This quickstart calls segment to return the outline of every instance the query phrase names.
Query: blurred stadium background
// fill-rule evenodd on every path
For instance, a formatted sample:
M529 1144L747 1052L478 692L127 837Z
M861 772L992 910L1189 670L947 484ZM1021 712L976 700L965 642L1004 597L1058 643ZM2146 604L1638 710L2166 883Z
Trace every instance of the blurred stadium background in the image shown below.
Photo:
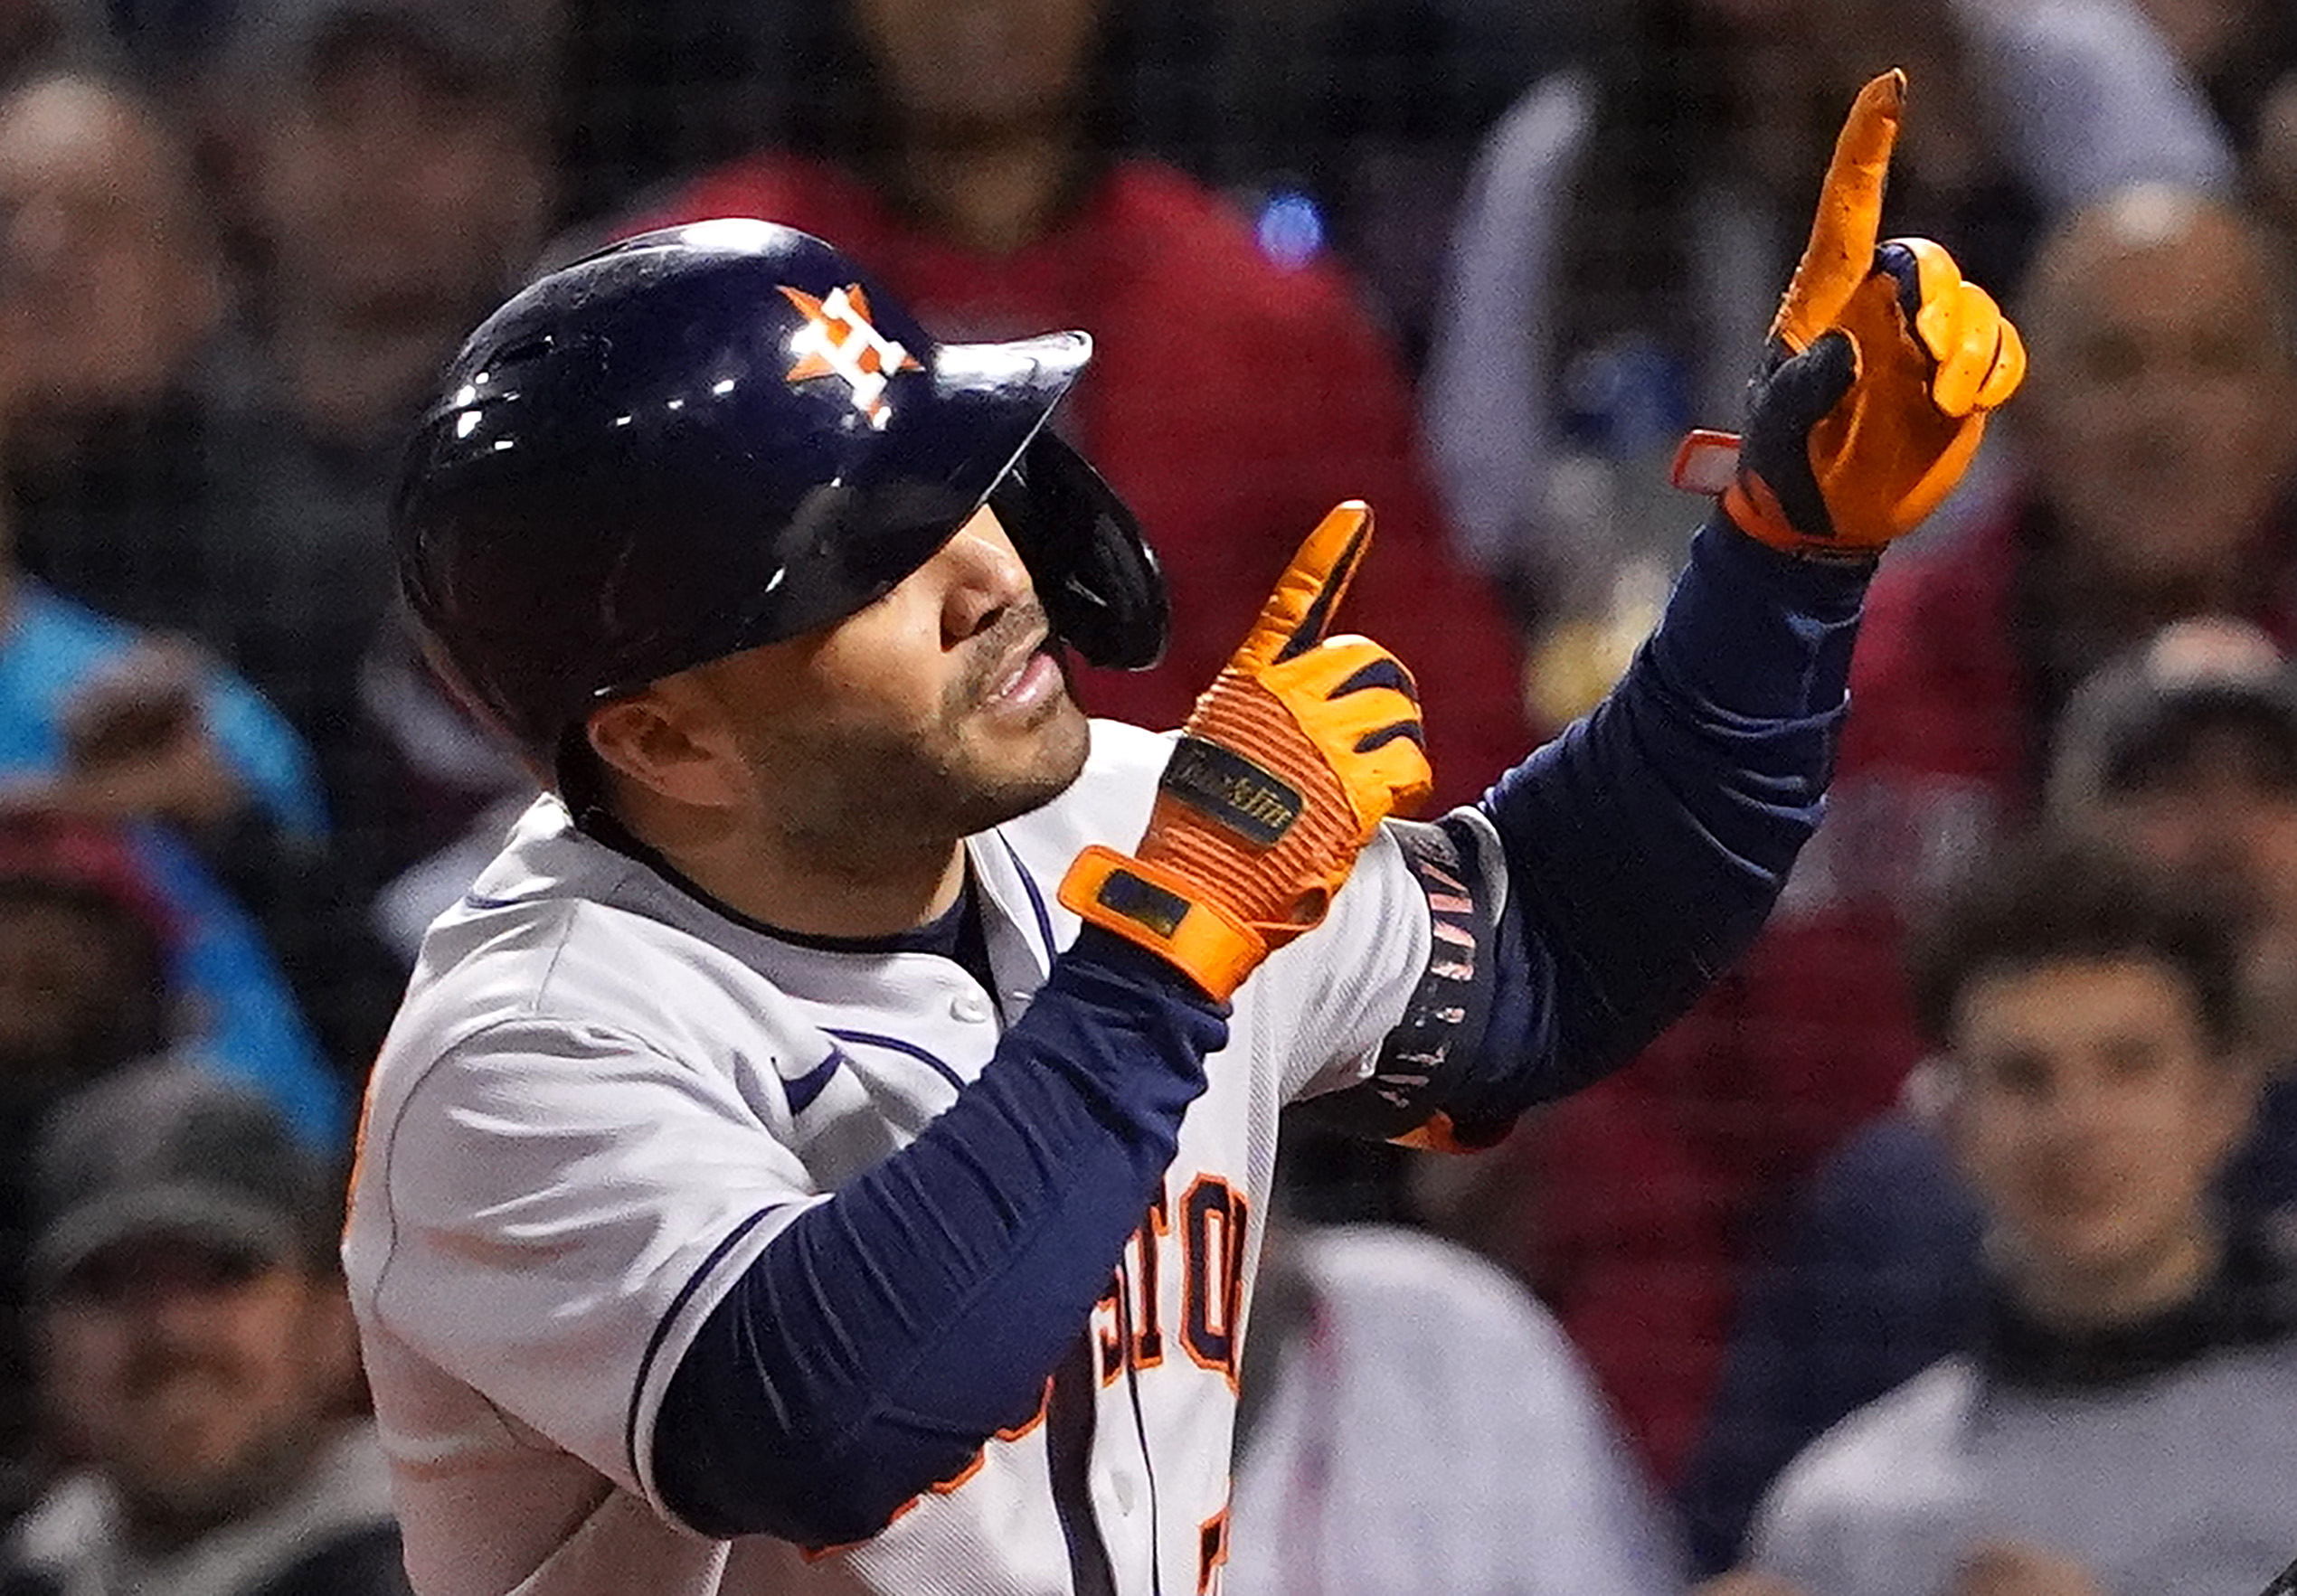
M1485 1158L1427 1169L1298 1127L1288 1194L1299 1218L1429 1224L1480 1248L1544 1294L1601 1383L1639 1468L1678 1497L1693 1562L1724 1567L1762 1487L1813 1427L1950 1345L1953 1280L1831 1282L1832 1350L1757 1337L1735 1355L1757 1435L1710 1416L1750 1279L1779 1261L1813 1177L1861 1132L1920 1106L1923 1049L1895 970L1905 924L2044 799L2050 750L2082 678L2176 619L2237 618L2276 670L2297 619L2297 457L2284 260L2297 219L2297 7L2273 0L0 0L0 1432L20 1506L58 1462L36 1396L24 1270L49 1212L34 1172L43 1118L70 1091L158 1053L253 1084L319 1158L345 1153L360 1084L428 917L454 898L532 787L464 714L397 618L384 526L397 447L460 333L540 265L732 194L794 194L879 239L889 279L946 336L1083 325L1142 397L1127 408L1092 390L1067 421L1146 513L1186 601L1192 637L1148 684L1086 683L1087 705L1173 721L1316 505L1365 491L1394 516L1361 622L1423 674L1453 799L1593 703L1652 621L1702 506L1665 486L1665 464L1686 426L1730 424L1844 106L1867 75L1900 63L1914 80L1888 222L1939 237L2029 320L2038 389L1916 548L1875 643L1868 738L1774 939L1649 1059ZM2254 852L2212 866L2267 924L2297 926L2297 869ZM1790 1419L1745 1382L1822 1355L1863 1371ZM1975 1250L1968 1197L1943 1192L1944 1249ZM1113 173L1141 181L1129 223L1105 211Z

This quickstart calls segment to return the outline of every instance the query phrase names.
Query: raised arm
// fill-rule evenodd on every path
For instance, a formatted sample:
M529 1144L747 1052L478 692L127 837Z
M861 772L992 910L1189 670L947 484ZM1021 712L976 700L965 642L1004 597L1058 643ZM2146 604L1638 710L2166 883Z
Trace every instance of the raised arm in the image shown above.
M1695 434L1682 468L1720 492L1660 625L1612 696L1592 715L1500 779L1478 807L1405 834L1439 928L1437 957L1373 1080L1321 1102L1328 1119L1366 1133L1442 1147L1494 1140L1527 1105L1582 1087L1646 1044L1752 941L1819 817L1840 723L1860 600L1879 551L1927 516L1968 467L1990 411L2015 392L2025 369L2023 345L1991 299L1929 240L1877 241L1877 215L1905 84L1895 72L1869 83L1847 123L1822 193L1809 246L1782 304L1753 383L1744 439Z

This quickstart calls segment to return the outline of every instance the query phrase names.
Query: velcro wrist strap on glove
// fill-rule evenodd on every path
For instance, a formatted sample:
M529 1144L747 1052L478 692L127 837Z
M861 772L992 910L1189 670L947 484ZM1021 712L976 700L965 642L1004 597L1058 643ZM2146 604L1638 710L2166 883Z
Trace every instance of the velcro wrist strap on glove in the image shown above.
M1213 998L1226 1002L1270 950L1266 940L1205 894L1197 882L1150 862L1131 858L1097 844L1081 852L1057 889L1060 902L1082 918L1163 958Z

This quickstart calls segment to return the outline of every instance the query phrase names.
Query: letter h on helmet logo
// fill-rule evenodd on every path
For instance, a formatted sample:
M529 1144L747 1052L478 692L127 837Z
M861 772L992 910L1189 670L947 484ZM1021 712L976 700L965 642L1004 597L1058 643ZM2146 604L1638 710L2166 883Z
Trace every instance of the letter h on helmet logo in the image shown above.
M858 285L835 288L820 298L785 284L780 290L807 319L789 342L798 358L785 378L791 384L834 375L848 383L855 408L866 417L873 429L883 430L893 413L884 396L892 374L924 368L899 342L887 338L874 327L865 292Z

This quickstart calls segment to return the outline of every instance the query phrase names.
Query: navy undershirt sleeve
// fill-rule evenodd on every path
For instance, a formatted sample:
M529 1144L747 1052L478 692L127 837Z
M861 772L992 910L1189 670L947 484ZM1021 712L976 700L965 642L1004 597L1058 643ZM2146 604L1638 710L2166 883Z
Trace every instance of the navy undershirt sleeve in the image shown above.
M717 1537L761 1533L814 1547L868 1537L919 1491L958 1474L994 1431L1026 1421L1044 1397L1047 1378L1082 1329L1174 1154L1183 1112L1205 1088L1204 1058L1226 1041L1226 1008L1203 997L1160 960L1088 926L974 1082L912 1143L796 1218L742 1273L706 1319L670 1380L653 1432L653 1474L662 1500L687 1525Z
M1309 1118L1353 1134L1472 1148L1497 1140L1527 1106L1576 1091L1630 1057L1691 1003L1753 940L1819 819L1847 704L1849 661L1871 562L1845 566L1798 560L1756 543L1717 517L1701 529L1660 625L1603 704L1500 779L1479 804L1489 828L1460 815L1396 828L1407 862L1422 875L1438 934L1429 968L1368 1081L1305 1106Z
M674 1374L654 1431L654 1475L665 1503L693 1526L714 1535L764 1533L815 1546L865 1537L919 1491L959 1471L989 1434L1026 1421L1098 1297L1172 1156L1181 1114L1204 1087L1202 1058L1224 1040L1224 1019L1151 958L1088 928L977 1081L918 1140L795 1221L733 1285ZM1527 1105L1583 1086L1646 1043L1751 941L1819 817L1847 698L1848 663L1867 571L1777 555L1718 521L1702 529L1661 625L1604 705L1501 779L1482 801L1504 853L1508 907L1490 928L1494 978L1481 1028L1446 1078L1441 1107L1462 1128L1504 1125Z
M1659 626L1615 690L1596 711L1504 776L1481 802L1502 842L1508 887L1489 1028L1479 1051L1489 1072L1454 1118L1491 1122L1589 1083L1644 1046L1749 946L1775 902L1798 851L1818 826L1848 704L1850 657L1871 563L1829 564L1784 555L1750 540L1717 515L1700 531Z

